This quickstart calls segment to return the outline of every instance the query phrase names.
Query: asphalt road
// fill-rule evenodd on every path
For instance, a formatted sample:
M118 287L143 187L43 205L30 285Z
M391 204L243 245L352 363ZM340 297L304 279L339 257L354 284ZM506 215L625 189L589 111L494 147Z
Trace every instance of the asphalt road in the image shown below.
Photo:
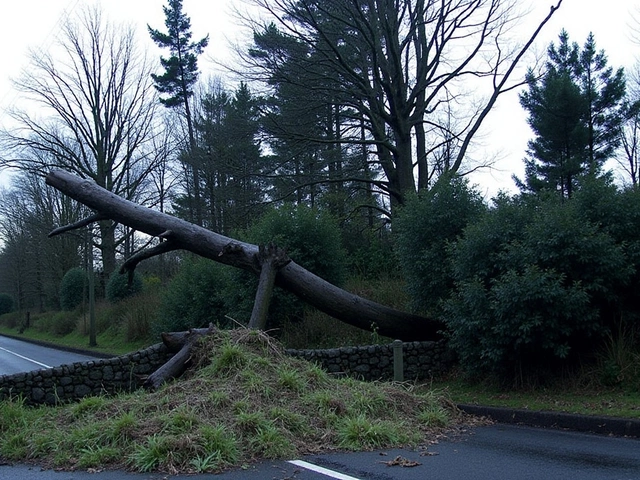
M50 348L31 343L0 336L0 375L11 374L30 371L83 361L93 360L95 357Z
M415 451L400 450L322 455L305 457L300 465L287 462L268 462L242 470L217 475L171 476L164 474L128 474L124 472L102 472L94 473L41 471L38 467L18 466L0 466L0 478L16 480L151 480L179 479L188 480L325 480L331 479L348 480L539 480L640 480L640 440L508 425L494 425L472 429L470 434L443 441L427 448L428 455ZM413 467L389 466L384 463L399 457L421 464Z

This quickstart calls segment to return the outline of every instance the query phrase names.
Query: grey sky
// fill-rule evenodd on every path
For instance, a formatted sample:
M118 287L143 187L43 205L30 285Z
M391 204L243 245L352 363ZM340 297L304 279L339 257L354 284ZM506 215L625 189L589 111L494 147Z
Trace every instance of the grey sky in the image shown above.
M17 77L28 62L27 55L29 48L45 48L55 39L60 24L67 16L87 3L94 4L92 0L21 0L16 2L5 2L0 20L0 63L3 67L0 73L0 124L6 124L5 111L13 106L20 107L20 98L12 88L10 79ZM555 41L562 27L568 31L572 40L582 44L589 32L593 31L599 48L605 49L612 67L632 67L640 56L640 45L632 42L633 13L640 11L640 0L564 0L562 6L536 43L535 49L543 54L549 42ZM496 169L489 174L475 175L474 181L479 182L487 194L495 193L500 188L514 189L510 178L513 173L521 175L523 169L522 162L530 132L526 124L526 115L519 105L516 92L501 97L496 109L489 117L484 129L483 149L474 153L477 157L499 155ZM191 18L194 40L210 34L210 44L199 66L204 76L216 74L217 68L210 59L229 58L228 41L241 37L232 11L234 7L243 8L243 2L230 0L183 0L184 9ZM115 22L128 22L135 27L143 44L148 47L152 56L161 54L151 42L146 31L147 23L156 28L164 28L164 16L162 10L165 0L98 0L109 19ZM517 31L517 36L527 37L557 0L518 1L520 8L530 11ZM0 174L0 182L7 177Z

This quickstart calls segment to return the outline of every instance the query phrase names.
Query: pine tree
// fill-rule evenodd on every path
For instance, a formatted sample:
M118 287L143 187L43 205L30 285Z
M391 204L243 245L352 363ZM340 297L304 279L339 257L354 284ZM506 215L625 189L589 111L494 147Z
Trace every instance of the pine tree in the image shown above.
M536 137L529 142L528 157L525 161L525 181L516 180L521 189L536 192L543 190L558 190L563 197L570 197L584 175L597 176L601 174L604 162L611 158L619 142L619 129L623 119L622 108L625 92L624 70L620 69L614 73L612 68L607 66L607 58L603 51L597 52L594 36L590 34L581 50L577 43L570 43L568 32L562 30L557 48L553 43L549 46L545 74L540 77L530 70L527 76L529 90L520 95L521 104L529 113L528 122Z
M189 100L193 93L193 87L197 80L198 74L197 59L209 42L209 35L196 42L192 42L191 23L190 18L183 13L182 0L168 0L168 6L164 6L166 33L154 29L148 25L148 30L152 39L158 46L169 50L170 54L169 58L161 57L160 62L165 71L162 75L152 74L156 89L165 96L159 101L168 108L183 107L189 136L189 154L193 178L193 195L195 205L190 207L192 220L201 225L202 221L200 198L200 191L199 166L195 159L196 141L192 114Z

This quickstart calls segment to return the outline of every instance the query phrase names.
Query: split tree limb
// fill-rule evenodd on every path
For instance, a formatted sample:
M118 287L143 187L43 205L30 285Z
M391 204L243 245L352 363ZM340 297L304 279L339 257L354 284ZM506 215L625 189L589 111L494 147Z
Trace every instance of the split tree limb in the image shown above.
M180 249L179 246L170 240L162 242L153 247L142 250L133 255L128 259L124 263L118 272L121 274L128 272L130 282L132 281L132 277L136 267L141 261L166 253Z
M272 244L266 246L260 245L258 254L256 260L260 266L260 276L252 313L248 327L254 329L265 330L268 317L268 311L274 287L277 272L292 261L287 256L285 251Z
M46 182L63 193L87 206L102 215L124 225L152 236L159 236L170 230L175 247L187 250L206 258L259 274L255 259L258 252L258 246L237 241L175 217L138 205L103 189L93 182L60 170L54 170L47 177ZM307 303L335 318L365 330L376 329L379 334L408 341L438 339L445 326L437 320L399 311L368 300L340 289L292 261L277 271L275 284L291 292Z
M182 345L175 355L168 361L154 372L144 381L143 386L145 389L153 391L158 389L161 385L171 379L176 378L182 375L189 365L192 355L192 350L199 338L211 333L216 329L211 324L207 329L193 329L187 332L181 332ZM167 345L170 351L177 345L174 338L174 342L169 341L171 346ZM166 334L162 334L164 339Z

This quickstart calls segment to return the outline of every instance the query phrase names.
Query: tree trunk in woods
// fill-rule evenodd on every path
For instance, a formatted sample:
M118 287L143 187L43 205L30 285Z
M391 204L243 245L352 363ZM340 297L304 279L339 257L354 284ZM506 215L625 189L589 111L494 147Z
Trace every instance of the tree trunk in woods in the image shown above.
M122 270L131 272L140 261L172 250L183 249L218 262L253 272L259 276L263 271L258 246L232 239L167 214L140 206L101 188L93 182L56 169L47 176L46 182L63 193L96 211L96 215L74 224L58 228L52 232L50 236L66 232L106 218L164 240L156 246L135 255L125 262ZM275 284L291 292L307 303L337 319L365 330L375 329L379 334L407 341L430 340L439 338L444 325L436 320L396 310L362 298L337 287L308 271L292 261L279 268L267 267L266 277L270 270L275 270ZM265 277L264 286L268 286L269 280Z

